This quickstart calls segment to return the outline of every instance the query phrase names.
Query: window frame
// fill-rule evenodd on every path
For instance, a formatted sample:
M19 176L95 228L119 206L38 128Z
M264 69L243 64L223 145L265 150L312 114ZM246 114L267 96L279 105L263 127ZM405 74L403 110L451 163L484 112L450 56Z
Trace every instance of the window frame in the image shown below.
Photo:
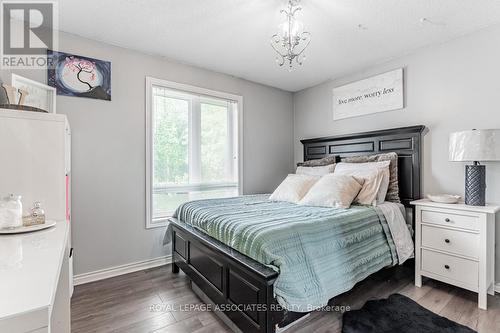
M146 157L146 184L145 188L146 192L146 219L145 228L149 229L167 226L170 217L166 217L153 220L153 169L152 171L153 163L152 159L153 157L153 130L152 126L153 122L152 118L153 114L153 103L152 98L153 86L159 86L163 88L179 91L180 94L184 93L198 95L202 100L203 97L225 99L236 103L236 113L238 128L236 150L236 154L238 161L238 191L239 195L243 195L243 96L208 89L195 86L165 80L147 76L145 89L146 97L145 116L146 114Z

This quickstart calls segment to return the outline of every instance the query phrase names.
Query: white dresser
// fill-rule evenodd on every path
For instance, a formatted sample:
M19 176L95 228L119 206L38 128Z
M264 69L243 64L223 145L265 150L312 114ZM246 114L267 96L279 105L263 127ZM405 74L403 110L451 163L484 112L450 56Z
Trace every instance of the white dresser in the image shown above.
M499 206L490 205L484 206L470 206L463 204L442 204L424 199L410 202L416 206L415 265L415 285L420 288L422 284L422 275L470 290L478 293L478 306L482 309L487 309L487 293L494 295L495 253L495 214L500 210Z
M60 220L53 228L30 233L10 235L0 235L0 332L19 333L70 333L70 296L71 292L69 256L69 222Z
M67 220L71 227L71 130L66 116L61 114L52 114L0 109L0 156L2 157L0 165L0 198L12 194L21 195L24 212L29 212L35 201L39 201L45 211L47 219L59 221ZM72 275L72 258L70 258L70 272ZM69 241L71 247L71 229Z

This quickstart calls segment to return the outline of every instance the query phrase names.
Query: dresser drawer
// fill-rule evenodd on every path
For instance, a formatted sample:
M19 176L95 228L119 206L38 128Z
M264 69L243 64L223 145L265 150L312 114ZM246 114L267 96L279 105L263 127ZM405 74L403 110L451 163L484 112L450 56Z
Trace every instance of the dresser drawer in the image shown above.
M477 259L479 255L479 234L472 233L464 231L447 229L425 225L422 225L422 236L421 238L422 246L430 248L470 257Z
M425 209L421 209L421 219L422 223L426 223L435 224L466 229L478 231L479 229L479 218L476 216L464 214L464 215L453 213L441 212Z
M477 287L478 285L478 262L436 252L424 249L422 249L422 270L425 276L425 271L456 281L458 281L470 286Z

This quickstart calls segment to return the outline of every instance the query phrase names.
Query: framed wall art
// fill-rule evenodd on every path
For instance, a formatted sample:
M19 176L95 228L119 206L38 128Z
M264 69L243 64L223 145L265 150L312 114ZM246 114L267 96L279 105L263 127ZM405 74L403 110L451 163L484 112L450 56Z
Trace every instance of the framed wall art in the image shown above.
M57 89L57 94L67 96L84 97L111 101L111 62L82 56L48 50L48 84Z
M16 88L16 105L32 107L46 111L50 113L56 113L56 88L43 84L37 81L26 78L12 73L11 82L12 87Z
M333 90L333 119L337 120L381 112L404 109L403 67L395 70L335 88Z

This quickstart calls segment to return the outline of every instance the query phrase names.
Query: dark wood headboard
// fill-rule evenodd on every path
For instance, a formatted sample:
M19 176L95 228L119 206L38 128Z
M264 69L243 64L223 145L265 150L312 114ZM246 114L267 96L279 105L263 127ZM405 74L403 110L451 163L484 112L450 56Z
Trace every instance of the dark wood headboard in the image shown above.
M396 152L398 155L398 171L400 198L402 202L405 206L409 206L409 202L421 198L421 169L422 153L421 148L422 140L421 135L426 126L415 126L382 130L360 133L300 140L304 147L304 160L318 159L331 155L335 155L341 158L350 156L369 155L380 153Z

